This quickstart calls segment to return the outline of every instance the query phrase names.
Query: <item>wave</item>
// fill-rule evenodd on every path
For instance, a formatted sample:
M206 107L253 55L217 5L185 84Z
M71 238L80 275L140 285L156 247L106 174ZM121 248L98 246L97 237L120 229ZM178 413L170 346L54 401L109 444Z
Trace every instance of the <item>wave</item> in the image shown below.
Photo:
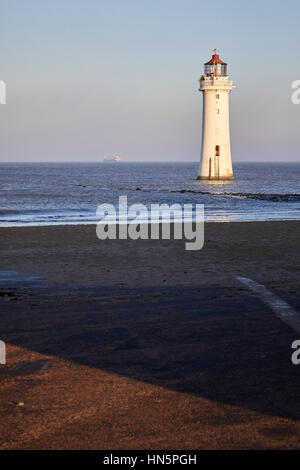
M94 211L90 209L80 208L81 209L74 208L70 208L64 209L57 207L58 208L40 209L25 209L21 210L11 209L0 209L0 217L2 220L6 216L10 217L13 216L18 216L21 218L27 217L32 218L52 218L75 217L84 217L87 215L94 215Z
M228 197L246 199L253 199L269 201L274 202L300 202L300 194L281 194L251 193L230 193L226 192L222 193L215 193L207 191L183 190L173 190L170 192L183 193L188 193L206 195L216 196L223 197Z
M16 215L21 213L21 211L16 210L12 210L0 209L0 216L3 215Z
M155 189L151 189L138 187L122 187L118 190L129 191L154 192L177 193L186 194L204 195L220 197L225 197L245 199L252 199L268 201L275 202L300 202L300 194L288 193L284 194L280 193L261 193L223 192L199 191L191 189L177 189L171 190L159 188Z
M257 193L259 194L252 193L248 193L250 194L238 194L236 195L237 197L263 200L275 202L299 202L300 200L300 194L263 194Z

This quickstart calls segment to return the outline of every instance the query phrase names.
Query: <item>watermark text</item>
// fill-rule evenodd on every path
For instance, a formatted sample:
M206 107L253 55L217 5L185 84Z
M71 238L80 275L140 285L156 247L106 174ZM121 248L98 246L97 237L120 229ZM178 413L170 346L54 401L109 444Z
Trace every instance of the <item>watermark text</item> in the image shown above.
M198 250L202 249L204 242L204 204L175 204L169 205L165 203L161 204L151 204L149 208L145 204L138 203L128 206L127 201L127 196L120 196L118 207L116 207L112 204L102 204L98 206L96 215L99 220L96 230L97 237L101 240L112 239L127 239L136 240L141 239L145 240L150 239L154 240L163 239L186 239L185 250Z
M0 104L6 104L6 85L4 81L0 80Z
M0 363L1 365L5 365L6 363L6 346L4 341L0 340Z
M294 80L291 86L294 91L292 92L291 99L292 103L296 105L300 104L300 80Z
M294 365L299 365L300 363L300 340L294 340L291 346L292 349L295 349L291 357L291 360Z

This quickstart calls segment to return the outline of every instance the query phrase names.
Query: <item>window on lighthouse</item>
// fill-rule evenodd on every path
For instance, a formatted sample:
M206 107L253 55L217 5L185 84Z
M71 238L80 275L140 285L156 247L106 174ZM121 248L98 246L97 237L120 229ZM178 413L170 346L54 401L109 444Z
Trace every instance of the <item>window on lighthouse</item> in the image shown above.
M215 150L216 153L214 154L217 156L221 155L220 154L220 146L218 145L216 145Z
M222 68L222 74L223 76L227 76L227 64L222 64L221 70Z

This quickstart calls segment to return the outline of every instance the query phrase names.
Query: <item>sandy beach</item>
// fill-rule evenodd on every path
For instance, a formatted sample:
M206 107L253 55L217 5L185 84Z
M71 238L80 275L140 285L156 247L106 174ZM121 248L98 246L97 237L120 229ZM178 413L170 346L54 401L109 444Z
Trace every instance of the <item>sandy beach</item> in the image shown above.
M12 270L45 278L50 285L88 286L92 285L103 286L122 286L135 287L169 285L188 285L217 284L226 285L234 282L237 275L253 277L258 281L274 287L298 286L299 251L297 247L300 236L300 224L297 220L284 222L210 223L205 225L205 241L203 249L198 251L185 251L183 240L111 240L101 241L97 238L94 225L78 226L61 226L9 228L1 228L0 235L2 270Z
M1 400L0 449L191 449L300 448L299 400L300 368L291 364L291 344L300 334L277 317L270 307L238 280L237 276L247 277L263 285L300 313L299 274L299 257L300 221L284 222L210 223L205 225L205 245L201 251L185 251L183 240L115 240L101 241L97 239L94 226L69 226L0 228L2 275L0 287L1 339L7 343L7 364L0 366L1 382L0 394Z

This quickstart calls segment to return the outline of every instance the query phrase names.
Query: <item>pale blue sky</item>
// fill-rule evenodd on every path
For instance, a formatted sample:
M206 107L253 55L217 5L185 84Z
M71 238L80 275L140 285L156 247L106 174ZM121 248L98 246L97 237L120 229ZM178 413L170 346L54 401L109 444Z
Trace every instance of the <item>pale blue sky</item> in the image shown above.
M291 103L291 82L300 78L300 54L299 1L258 0L247 1L151 0L0 0L0 78L7 83L7 105L0 105L0 161L31 161L102 160L104 154L118 152L125 161L171 160L199 161L201 134L201 95L198 91L198 79L202 73L204 63L210 58L213 48L217 47L223 60L228 62L230 75L237 87L231 95L231 131L233 160L239 161L262 160L300 161L300 107Z

